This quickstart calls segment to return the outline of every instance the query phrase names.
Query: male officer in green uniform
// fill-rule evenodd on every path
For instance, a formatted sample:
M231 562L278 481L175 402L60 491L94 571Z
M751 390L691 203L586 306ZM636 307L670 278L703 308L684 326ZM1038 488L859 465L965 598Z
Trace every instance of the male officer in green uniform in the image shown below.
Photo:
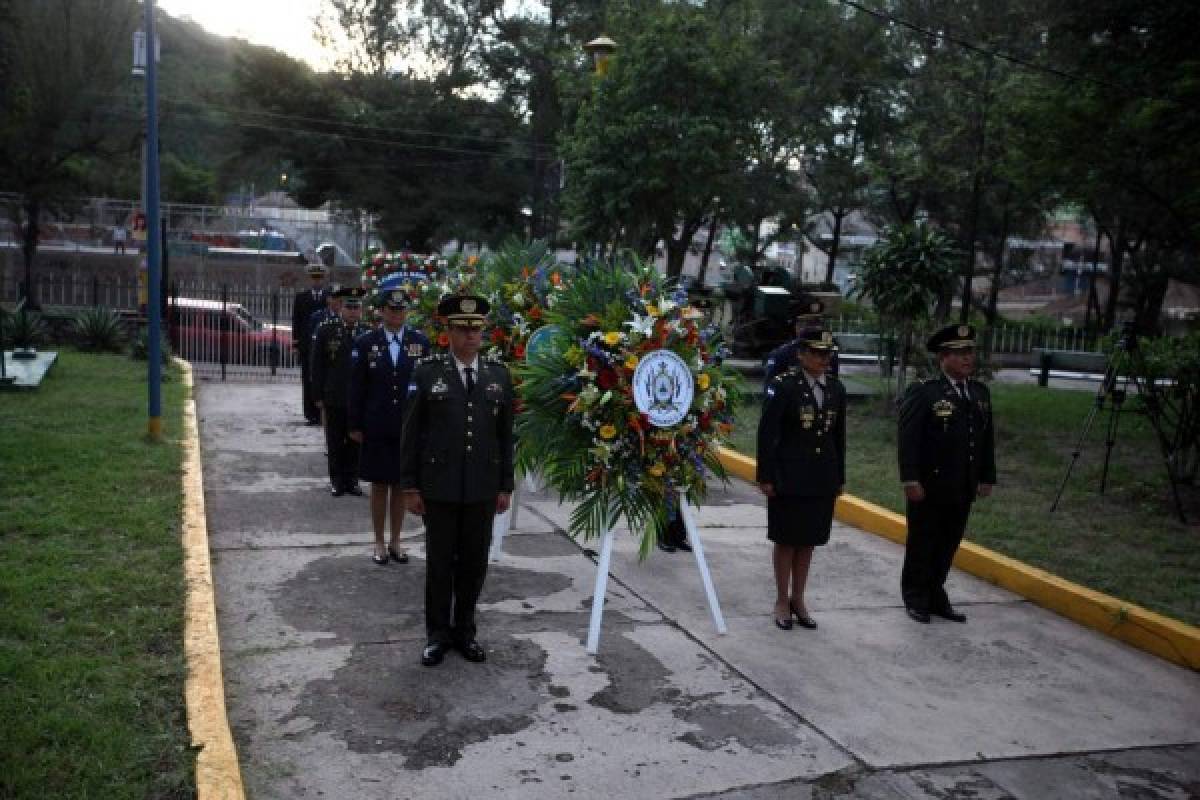
M400 486L406 493L408 511L424 516L426 535L426 614L427 644L421 655L424 666L438 665L452 646L471 662L486 661L486 653L476 640L475 607L485 577L494 516L508 509L513 488L513 393L508 369L501 363L481 359L482 330L489 305L483 297L453 295L442 299L437 312L448 320L451 353L423 360L414 371L409 389L401 452Z
M349 437L347 414L350 378L352 366L351 351L356 338L368 332L369 328L361 323L363 289L346 287L338 290L332 295L342 303L338 317L323 323L317 329L312 346L312 361L310 372L317 405L321 410L325 428L328 468L332 495L338 497L344 494L363 495L358 483L359 443Z
M969 379L975 367L975 332L971 325L950 325L932 334L925 347L936 354L942 374L912 388L906 395L900 409L898 437L899 472L904 486L908 534L901 582L902 594L908 615L917 622L929 624L931 614L962 623L967 617L950 604L944 586L955 553L961 542L974 499L989 496L996 481L993 420L989 389L982 383Z

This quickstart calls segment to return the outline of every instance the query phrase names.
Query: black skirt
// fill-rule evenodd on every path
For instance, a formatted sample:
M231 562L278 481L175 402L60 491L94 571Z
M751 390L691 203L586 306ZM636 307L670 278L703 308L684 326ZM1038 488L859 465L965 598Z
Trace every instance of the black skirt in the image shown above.
M399 484L401 472L401 437L372 436L366 435L361 447L359 470L360 479L372 483Z
M829 542L836 495L811 497L803 496L778 496L767 499L768 535L769 540L782 545L796 547L825 545Z

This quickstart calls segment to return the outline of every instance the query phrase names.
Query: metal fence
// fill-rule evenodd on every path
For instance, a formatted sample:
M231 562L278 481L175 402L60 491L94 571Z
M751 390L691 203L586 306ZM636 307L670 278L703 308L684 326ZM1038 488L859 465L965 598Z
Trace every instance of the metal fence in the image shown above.
M979 332L981 349L990 342L990 352L997 354L1031 354L1035 348L1093 352L1097 350L1101 336L1081 328L1068 326L1053 329L1037 326L1004 323L991 328L985 328ZM840 316L830 320L834 334L879 333L878 322L867 318Z
M173 283L169 288L163 326L173 352L191 363L197 378L227 380L300 381L299 355L292 346L291 327L294 293L286 290L267 290L206 283ZM44 276L35 278L35 295L47 313L60 317L89 308L106 308L118 313L132 325L145 325L145 310L137 282L94 279L80 280L73 276ZM0 278L0 302L15 303L24 293L19 282Z

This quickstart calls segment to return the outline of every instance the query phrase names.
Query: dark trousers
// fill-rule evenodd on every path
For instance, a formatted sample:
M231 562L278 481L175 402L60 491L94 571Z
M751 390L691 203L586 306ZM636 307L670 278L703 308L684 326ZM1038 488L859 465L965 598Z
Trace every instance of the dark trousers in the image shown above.
M308 346L297 349L301 365L302 391L302 401L303 413L306 419L311 422L320 420L321 414L316 404L317 397L311 384L310 353Z
M955 554L962 540L972 503L934 503L926 500L921 502L907 502L906 507L908 534L901 579L902 596L906 606L921 611L939 611L945 609L949 602L944 586Z
M425 501L424 521L426 532L426 624L428 640L448 645L465 643L475 639L475 607L485 579L495 510L495 499L486 502L463 504Z
M324 409L325 417L325 433L328 468L331 486L335 488L346 489L354 487L358 482L359 444L347 437L347 409L332 407L325 403Z

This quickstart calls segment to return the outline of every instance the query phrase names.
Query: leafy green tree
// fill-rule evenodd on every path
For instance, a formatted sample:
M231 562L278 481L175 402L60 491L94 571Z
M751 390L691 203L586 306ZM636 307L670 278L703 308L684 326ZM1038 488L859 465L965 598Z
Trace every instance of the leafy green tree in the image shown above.
M1027 167L1055 183L1064 198L1085 207L1094 215L1111 244L1110 291L1102 322L1106 328L1115 322L1119 299L1128 293L1142 332L1155 329L1169 277L1194 281L1200 278L1200 154L1192 144L1200 124L1200 62L1195 55L1194 31L1200 26L1200 5L1169 0L1060 0L1047 30L1047 64L1070 78L1048 82L1046 90L1028 102L1025 124L1045 135L1026 151Z
M70 198L88 179L88 159L112 160L129 151L136 138L130 116L115 113L129 74L128 49L138 12L137 4L131 0L10 0L0 7L0 50L3 54L0 71L0 186L16 194L7 211L21 228L27 308L38 306L33 291L33 272L43 214Z
M881 331L892 335L897 344L896 397L904 392L909 351L912 346L913 333L929 320L936 301L953 281L958 250L947 236L923 224L889 227L883 240L867 251L860 266L856 296L870 300L880 317Z
M591 94L582 104L572 131L563 140L566 167L565 205L578 238L586 242L628 247L642 254L651 254L657 241L666 243L668 275L679 276L691 239L716 207L716 199L726 195L737 172L730 165L743 164L740 146L747 138L745 129L754 115L738 102L743 76L758 74L747 66L754 62L744 40L728 39L700 8L673 6L641 16L638 30L629 30L605 77L594 79Z

